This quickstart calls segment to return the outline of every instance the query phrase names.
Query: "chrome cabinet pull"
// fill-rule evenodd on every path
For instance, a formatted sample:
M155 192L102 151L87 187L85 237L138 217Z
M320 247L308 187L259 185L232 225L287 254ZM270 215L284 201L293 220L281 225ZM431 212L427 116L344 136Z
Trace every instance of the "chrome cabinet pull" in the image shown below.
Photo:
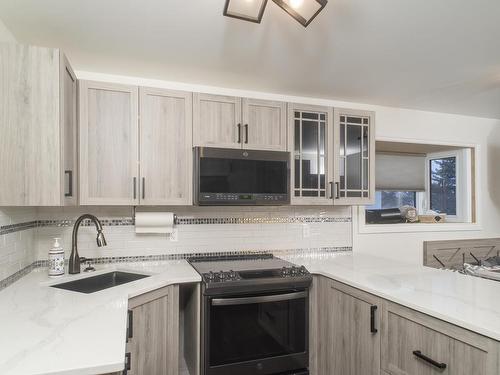
M335 182L335 199L340 199L340 187L339 182Z
M331 182L333 181L329 182L330 190L330 192L329 199L333 199L333 182Z
M248 124L245 124L245 142L243 143L248 144Z
M416 357L424 361L437 368L441 370L443 370L447 368L447 366L445 363L441 363L436 361L429 357L423 354L422 353L420 350L416 350L412 352Z
M241 124L239 123L237 124L238 130L238 139L237 143L241 143Z

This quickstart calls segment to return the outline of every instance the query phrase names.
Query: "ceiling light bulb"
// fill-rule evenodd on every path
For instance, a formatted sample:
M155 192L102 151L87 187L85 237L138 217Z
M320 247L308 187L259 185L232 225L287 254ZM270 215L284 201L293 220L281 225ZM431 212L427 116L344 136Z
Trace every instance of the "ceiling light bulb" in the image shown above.
M303 0L290 0L290 6L295 9L296 9L301 7L303 3Z

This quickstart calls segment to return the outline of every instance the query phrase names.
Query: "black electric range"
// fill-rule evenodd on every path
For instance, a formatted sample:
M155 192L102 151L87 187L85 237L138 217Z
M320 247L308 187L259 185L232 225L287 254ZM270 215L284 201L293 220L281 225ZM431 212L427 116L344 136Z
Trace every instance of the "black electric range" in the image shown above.
M200 257L189 259L190 263L202 277L202 322L201 326L202 348L202 375L279 375L308 375L309 289L313 278L305 268L268 254L212 257Z

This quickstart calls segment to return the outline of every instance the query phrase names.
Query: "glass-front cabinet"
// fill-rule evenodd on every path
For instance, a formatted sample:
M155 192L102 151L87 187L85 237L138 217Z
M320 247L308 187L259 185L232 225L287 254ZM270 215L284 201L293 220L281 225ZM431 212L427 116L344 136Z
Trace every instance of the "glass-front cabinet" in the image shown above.
M374 171L375 149L374 112L343 109L333 109L329 107L307 105L291 103L289 107L289 148L291 152L291 200L291 204L352 205L370 204L374 201L375 190Z
M326 107L296 104L289 104L289 134L293 135L290 147L292 160L291 167L291 200L292 204L331 204L332 195L333 163L328 157L333 151L333 109Z
M334 142L334 182L333 203L340 205L358 205L373 204L375 196L375 128L375 117L374 112L335 108L334 113L334 131L335 135Z

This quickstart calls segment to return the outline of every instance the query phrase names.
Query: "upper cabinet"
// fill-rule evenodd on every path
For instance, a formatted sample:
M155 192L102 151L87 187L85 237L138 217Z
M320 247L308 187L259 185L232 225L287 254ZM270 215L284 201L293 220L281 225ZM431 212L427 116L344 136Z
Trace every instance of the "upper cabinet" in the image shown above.
M192 205L192 93L152 88L144 88L99 82L82 81L80 85L80 164L81 178L80 199L81 205Z
M291 184L292 204L347 205L357 205L370 204L374 201L375 187L374 175L375 161L375 120L373 112L341 109L291 103L288 105L289 147L291 151Z
M140 191L140 205L192 205L192 94L188 92L149 88L140 88L140 174L141 178Z
M0 179L2 183L0 187L0 206L56 206L76 204L77 161L76 138L77 134L76 123L76 93L77 80L66 58L60 50L16 44L0 44L0 111L1 115L0 130Z
M139 148L138 139L138 88L134 86L129 86L99 82L80 81L80 204L85 205L99 205L103 204L118 205L137 205L139 201L138 181L139 177L138 152Z
M364 205L374 203L375 197L375 116L374 112L345 109L334 109L334 127L336 136L334 140L334 168L335 174L334 205Z
M291 157L291 204L318 204L323 205L332 204L331 187L333 179L333 164L331 157L333 150L333 113L332 108L291 103L288 106L290 143Z
M193 108L193 145L226 148L238 148L268 150L279 150L283 151L287 150L286 135L286 103L271 101L195 93Z

